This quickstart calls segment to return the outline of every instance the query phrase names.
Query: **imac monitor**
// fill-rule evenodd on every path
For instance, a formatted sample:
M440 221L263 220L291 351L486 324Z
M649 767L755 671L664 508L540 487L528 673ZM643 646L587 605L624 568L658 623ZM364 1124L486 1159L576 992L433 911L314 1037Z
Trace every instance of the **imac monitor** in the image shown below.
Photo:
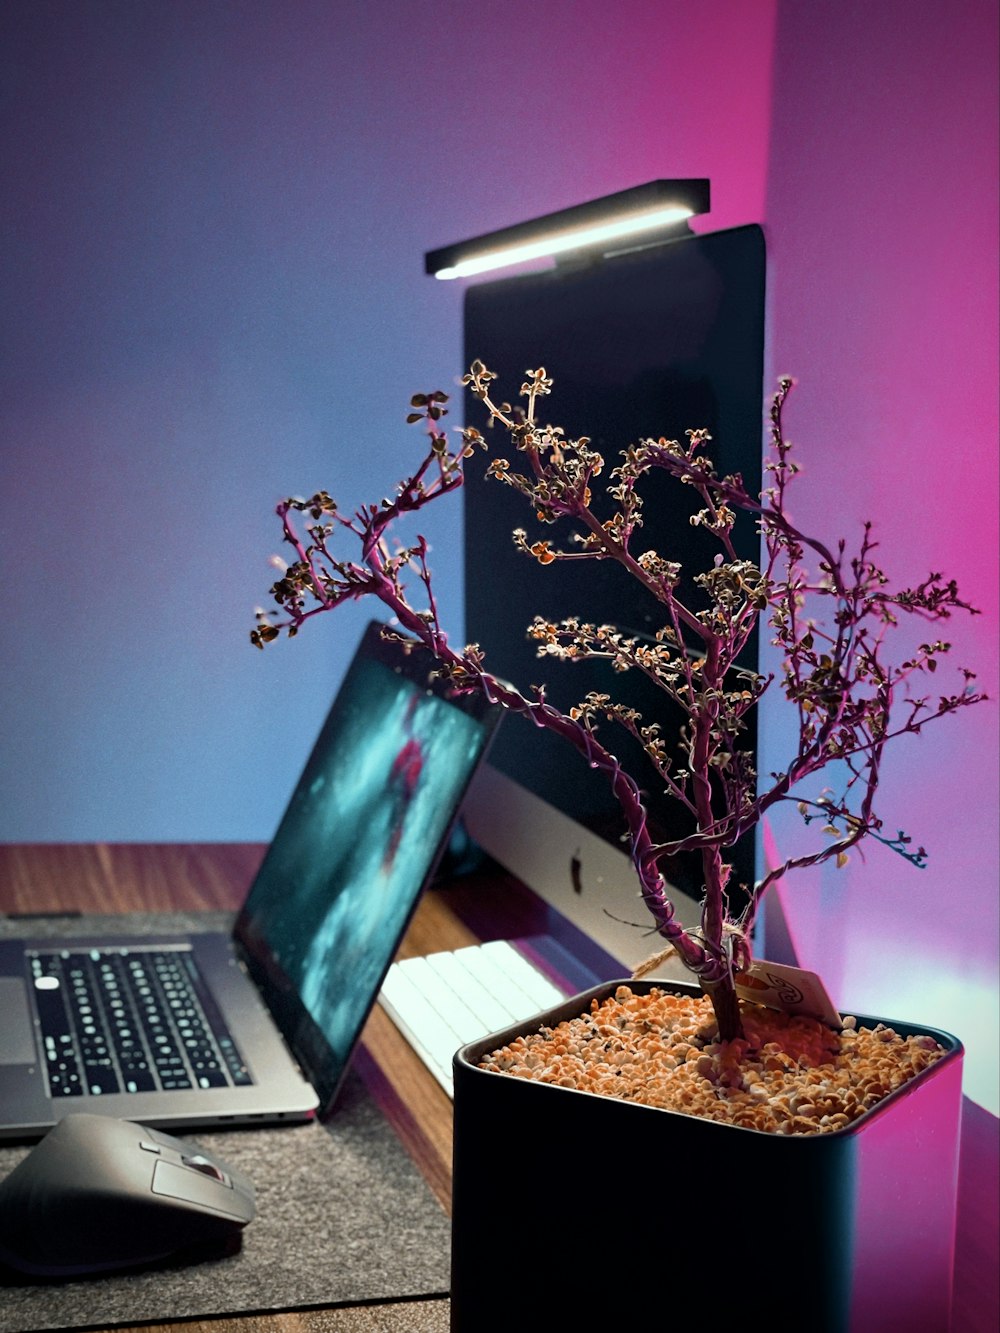
M544 366L555 384L541 404L545 419L573 436L586 435L606 458L605 480L622 448L647 436L683 439L685 430L706 427L712 436L709 454L721 473L740 472L751 493L761 487L765 297L765 254L762 230L754 225L709 234L689 235L646 248L468 287L464 307L464 365L478 358L500 376L493 387L500 399L516 404L526 369ZM623 840L624 824L607 780L590 770L568 743L513 717L501 731L465 802L467 830L485 851L622 964L631 968L658 947ZM682 723L660 691L633 673L613 673L606 662L574 664L539 657L525 630L536 614L555 621L571 616L650 636L661 623L659 604L611 561L538 563L515 548L511 535L515 527L560 546L570 531L566 523L540 525L519 493L481 474L497 450L517 461L501 431L487 432L491 452L470 458L465 498L465 609L467 641L480 643L491 671L523 688L543 682L550 700L565 709L593 690L608 692L660 723L670 745ZM636 550L651 548L684 566L684 595L702 605L691 576L710 566L719 547L690 521L695 493L663 474L653 474L644 488L645 504ZM643 787L656 840L673 839L691 827L683 807L664 794L654 772L624 733L605 722L600 735ZM664 867L682 923L698 924L701 881L697 856L687 854ZM755 879L757 848L747 839L733 851L732 894ZM752 518L740 514L734 540L742 557L759 560L759 536ZM481 405L466 404L467 423L484 427ZM749 645L746 666L757 667L757 644ZM756 747L752 728L745 743Z

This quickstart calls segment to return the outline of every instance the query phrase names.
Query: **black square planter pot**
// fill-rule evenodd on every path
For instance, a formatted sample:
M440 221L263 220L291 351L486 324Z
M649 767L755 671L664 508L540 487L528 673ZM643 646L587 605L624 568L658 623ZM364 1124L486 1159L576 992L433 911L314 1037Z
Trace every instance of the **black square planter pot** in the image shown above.
M859 1027L885 1023L903 1036L927 1032L944 1047L947 1054L843 1130L813 1135L776 1135L476 1068L479 1058L518 1036L581 1014L625 984L641 994L656 986L681 994L700 994L696 983L610 981L522 1023L463 1048L454 1058L454 1160L451 1304L452 1333L668 1328L682 1317L705 1329L762 1325L778 1333L946 1333L950 1318L961 1106L962 1044L947 1032L858 1014Z

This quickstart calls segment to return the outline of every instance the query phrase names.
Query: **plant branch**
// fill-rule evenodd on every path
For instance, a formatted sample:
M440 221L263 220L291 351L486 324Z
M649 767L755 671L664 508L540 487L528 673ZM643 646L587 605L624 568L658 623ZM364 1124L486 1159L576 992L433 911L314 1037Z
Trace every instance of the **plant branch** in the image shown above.
M965 670L961 687L934 700L910 686L935 674L951 643L931 638L901 663L887 661L890 633L904 615L936 623L970 607L953 581L936 572L915 587L894 590L876 560L877 546L867 523L855 554L803 532L787 513L788 488L798 471L782 420L792 381L783 379L771 407L770 482L760 495L750 495L738 475L719 477L707 450L711 438L703 430L689 431L685 442L647 439L626 447L599 499L611 511L599 518L593 496L605 462L586 437L568 439L559 427L538 425L537 404L553 385L544 368L526 373L523 412L495 400L490 386L496 376L477 360L463 380L526 462L521 471L500 455L489 462L487 476L520 491L543 524L568 523L574 531L574 551L514 533L519 549L545 566L558 560L614 560L663 607L663 624L649 641L573 618L556 625L537 618L529 631L542 654L570 661L603 658L652 682L685 719L672 755L660 718L648 719L605 694L593 693L566 713L549 704L542 688L528 694L492 675L477 644L453 649L440 623L425 538L391 552L388 537L395 523L464 485L464 459L488 443L476 428L465 427L454 450L439 426L447 397L441 392L414 395L407 421L426 425L429 445L417 469L388 498L344 516L326 492L278 505L283 535L296 557L270 589L281 618L259 611L251 639L259 647L350 600L373 595L389 610L393 623L427 647L454 691L480 691L491 703L561 737L608 781L621 810L642 897L655 926L711 994L724 1036L739 1035L732 970L748 964L748 931L764 891L785 873L832 859L843 866L851 849L870 838L921 866L927 855L903 832L887 837L874 807L884 753L889 744L986 697ZM641 482L653 471L664 471L697 499L691 522L711 534L719 545L713 566L693 575L708 604L698 611L679 596L681 565L653 550L633 551L642 522ZM732 867L725 856L775 805L794 800L807 825L821 818L826 841L815 850L788 858L754 886L739 920L729 915L726 890ZM692 831L664 844L653 842L640 786L596 735L600 717L637 739L658 778L692 818ZM747 715L776 681L798 718L796 744L785 766L760 785L744 735ZM701 929L685 930L677 920L660 865L682 850L700 854L703 879ZM774 680L742 665L739 659L763 617L782 661ZM731 534L740 511L756 518L762 538L763 567L738 556ZM844 774L842 793L801 794L800 785L833 764ZM352 560L336 556L334 539L347 535L361 555ZM295 531L294 514L307 514L304 539ZM408 574L420 585L416 602L406 588Z

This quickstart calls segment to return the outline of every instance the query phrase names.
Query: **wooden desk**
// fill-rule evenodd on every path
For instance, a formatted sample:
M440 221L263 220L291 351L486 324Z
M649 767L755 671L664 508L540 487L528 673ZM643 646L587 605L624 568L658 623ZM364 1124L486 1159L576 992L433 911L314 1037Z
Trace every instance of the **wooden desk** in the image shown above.
M228 844L0 845L0 913L84 913L236 910L263 856L264 846ZM365 1029L355 1063L368 1088L446 1210L450 1210L452 1111L449 1099L378 1006ZM964 1121L953 1333L993 1333L1000 1324L998 1217L998 1120L967 1101ZM432 1301L186 1322L192 1333L404 1333L447 1331L447 1301ZM401 950L402 957L460 946L501 933L522 934L538 928L530 907L520 900L517 919L496 920L474 885L454 885L424 895ZM176 1333L176 1325L143 1325L154 1333ZM945 1330L907 1330L911 1333L949 1333Z

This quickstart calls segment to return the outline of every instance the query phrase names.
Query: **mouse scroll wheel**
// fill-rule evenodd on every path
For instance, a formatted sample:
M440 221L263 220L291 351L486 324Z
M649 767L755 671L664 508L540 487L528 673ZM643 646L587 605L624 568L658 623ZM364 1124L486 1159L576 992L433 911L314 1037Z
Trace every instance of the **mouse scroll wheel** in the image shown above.
M218 1181L225 1183L225 1176L218 1166L207 1158L199 1154L182 1156L182 1160L184 1164Z

